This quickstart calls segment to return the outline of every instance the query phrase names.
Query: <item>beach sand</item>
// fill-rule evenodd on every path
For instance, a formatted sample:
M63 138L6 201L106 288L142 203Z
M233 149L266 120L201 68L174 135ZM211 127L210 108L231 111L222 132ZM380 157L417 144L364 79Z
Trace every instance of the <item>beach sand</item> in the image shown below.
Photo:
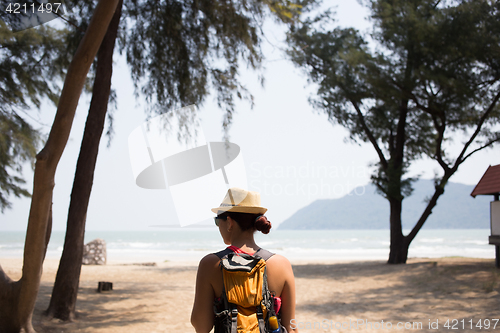
M296 278L297 301L296 314L296 324L302 332L379 332L383 331L454 332L495 332L500 329L500 310L500 270L495 268L493 259L441 258L437 259L410 259L406 265L389 265L381 261L329 262L316 263L292 262ZM44 271L33 320L37 332L90 332L94 333L131 332L195 332L190 324L190 315L193 302L197 263L183 264L157 261L155 267L129 263L109 263L103 266L83 266L77 305L78 317L74 322L68 323L45 319L41 312L47 308L59 260L47 259L44 264ZM0 259L1 266L12 279L20 278L22 259ZM113 282L113 291L108 293L96 293L99 280ZM490 329L485 329L486 319L489 319ZM480 322L483 327L476 326Z

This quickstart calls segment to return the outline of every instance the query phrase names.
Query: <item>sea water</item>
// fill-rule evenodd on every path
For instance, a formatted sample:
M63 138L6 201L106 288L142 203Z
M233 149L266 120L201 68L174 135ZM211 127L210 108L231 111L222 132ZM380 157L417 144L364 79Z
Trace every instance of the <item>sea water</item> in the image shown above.
M86 231L85 242L100 238L106 241L108 262L139 262L152 261L197 262L205 255L225 248L217 227L198 229L171 229L153 228L149 231ZM258 245L271 251L285 256L291 260L312 261L351 260L386 260L389 254L390 236L387 230L273 230L267 235L256 233L256 241ZM431 258L453 256L480 258L495 258L494 246L488 244L489 229L448 229L442 230L422 229L412 243L409 250L409 257L426 257ZM22 257L23 253L25 232L0 232L0 257ZM51 236L47 252L47 258L60 258L64 243L64 231L54 231Z

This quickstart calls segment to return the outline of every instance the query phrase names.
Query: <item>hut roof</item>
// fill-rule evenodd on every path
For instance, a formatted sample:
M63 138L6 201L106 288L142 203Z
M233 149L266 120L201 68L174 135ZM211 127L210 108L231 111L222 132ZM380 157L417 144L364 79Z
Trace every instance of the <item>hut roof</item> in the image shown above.
M488 168L470 195L474 197L477 195L494 195L500 193L500 165L490 166Z

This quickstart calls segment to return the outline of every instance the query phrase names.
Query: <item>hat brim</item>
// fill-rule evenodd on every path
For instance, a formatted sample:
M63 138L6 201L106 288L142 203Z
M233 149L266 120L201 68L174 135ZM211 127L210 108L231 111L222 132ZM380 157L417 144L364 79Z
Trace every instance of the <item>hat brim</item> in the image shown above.
M259 214L264 214L267 210L267 208L261 207L238 206L222 206L220 207L211 209L214 213L219 214L219 212L236 212L240 213Z

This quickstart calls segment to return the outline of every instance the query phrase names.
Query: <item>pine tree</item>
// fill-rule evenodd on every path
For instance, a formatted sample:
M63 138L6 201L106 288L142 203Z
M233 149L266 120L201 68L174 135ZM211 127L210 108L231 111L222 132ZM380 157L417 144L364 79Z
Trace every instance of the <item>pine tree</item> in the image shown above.
M93 173L98 152L99 140L102 135L110 90L113 46L117 35L131 69L132 78L136 85L137 94L143 94L149 103L149 114L161 114L185 105L202 103L212 90L216 92L219 104L227 112L222 126L227 130L234 111L234 98L251 98L250 94L238 80L239 64L243 62L257 70L262 58L260 50L261 36L260 26L271 10L280 21L292 22L300 7L283 2L251 1L228 2L222 1L144 1L125 2L121 15L122 27L117 32L120 15L115 13L116 25L112 24L99 53L92 101L86 125L72 191L64 247L49 307L46 312L47 316L67 320L74 319L81 267L86 216L93 180ZM85 13L92 11L93 2L88 0L73 3L79 15L73 19L80 28L75 30L72 39L76 41L87 25Z
M13 195L17 197L23 196L30 197L29 192L22 186L25 182L21 175L24 164L32 164L43 137L33 121L27 119L36 118L33 110L41 107L42 100L47 99L57 105L60 89L58 85L69 60L63 56L66 45L66 31L43 26L14 33L9 28L4 22L0 20L0 43L1 47L0 56L0 208L2 212L11 206L9 196Z
M51 218L52 196L56 169L69 137L78 101L86 80L87 74L100 45L116 7L118 0L101 0L96 9L87 31L78 48L69 66L55 116L48 139L43 148L36 156L33 193L29 217L25 244L22 277L19 281L14 281L8 277L0 266L0 331L7 333L33 333L32 316L40 283L43 263L51 230Z
M329 20L329 13L325 13L314 19L307 20L289 34L290 54L294 62L306 71L310 79L320 85L313 103L317 108L327 113L330 121L349 129L351 140L371 143L378 157L377 169L372 178L380 193L390 202L390 246L389 263L406 263L409 246L427 219L450 178L472 154L500 142L500 133L496 125L500 119L499 105L500 91L500 64L498 56L500 49L500 3L496 1L382 0L371 0L366 2L370 9L373 29L371 36L365 37L353 28L321 29L318 25ZM409 234L403 235L401 217L403 199L411 194L413 179L405 176L409 166L421 157L428 157L436 161L442 172L435 177L435 188L425 209ZM451 156L453 148L460 148L457 156ZM457 137L465 137L464 143L452 140Z

